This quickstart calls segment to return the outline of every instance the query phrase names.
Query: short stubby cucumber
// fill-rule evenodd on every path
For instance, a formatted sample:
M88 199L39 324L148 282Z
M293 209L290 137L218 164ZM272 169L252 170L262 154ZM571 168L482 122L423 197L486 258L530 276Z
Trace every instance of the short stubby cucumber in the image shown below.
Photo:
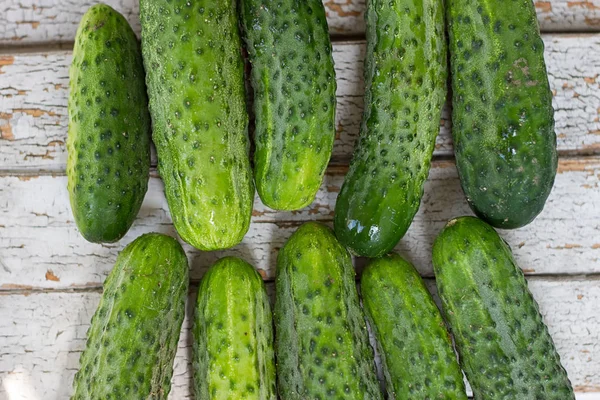
M132 224L140 208L148 186L150 159L150 120L141 51L134 33L124 17L107 5L99 4L92 7L84 14L77 31L70 70L70 89L68 105L69 121L67 144L68 157L67 164L68 188L72 210L76 224L84 238L91 242L114 242L123 237Z
M382 258L371 261L363 272L361 280L361 289L364 308L377 341L389 399L442 399L467 400L462 373L455 355L451 340L441 315L422 279L413 266L398 255L391 254Z
M194 337L194 355L193 364L195 393L197 399L210 400L246 399L251 400L276 400L275 367L273 344L273 323L269 301L262 278L251 265L240 259L233 257L227 257L219 260L210 268L202 280L199 290L193 331Z
M167 399L170 390L174 359L184 316L188 285L188 265L186 256L181 246L174 238L156 233L142 235L127 246L118 256L114 267L104 283L104 291L97 310L93 317L87 335L87 345L80 358L80 369L75 376L73 400L136 399Z
M443 0L369 0L367 8L367 51L365 61L365 107L360 134L350 166L335 207L335 231L338 239L354 253L362 256L378 257L392 250L407 231L420 205L440 124L441 112L446 96L447 65Z
M544 44L540 36L535 8L532 0L448 0L448 24L452 78L452 130L457 166L462 187L469 204L477 215L495 227L507 229L521 227L532 221L542 210L553 185L557 167L557 155L551 94L544 59Z
M249 59L252 66L251 81L254 90L255 140L254 168L257 190L264 204L272 208L282 210L296 210L311 204L319 188L331 155L335 134L336 83L331 46L324 7L321 0L242 0L242 21Z
M254 198L254 187L249 157L248 116L246 109L243 64L235 1L179 0L140 0L140 17L142 29L142 51L147 74L147 82L153 126L153 138L158 153L159 171L165 186L165 193L176 230L185 241L201 250L208 251L232 247L242 240L249 227Z
M548 400L566 400L575 398L568 378L552 340L539 312L537 304L529 291L522 270L516 265L509 247L490 225L474 217L462 217L450 221L435 241L433 249L433 262L436 280L444 314L453 333L462 366L471 385L476 400L512 399L527 400L543 399Z
M321 399L344 399L377 400L382 398L375 370L373 349L370 347L365 319L360 307L355 282L355 273L349 253L335 238L332 231L324 225L312 221L301 226L289 239L280 251L277 262L275 317L278 386L280 398L288 400Z

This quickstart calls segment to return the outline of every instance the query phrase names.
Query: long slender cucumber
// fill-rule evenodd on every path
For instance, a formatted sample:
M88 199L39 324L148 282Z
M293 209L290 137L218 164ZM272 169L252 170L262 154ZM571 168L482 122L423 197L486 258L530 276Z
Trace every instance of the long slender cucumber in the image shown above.
M335 210L335 230L337 238L354 253L362 256L378 257L392 250L407 231L419 206L428 174L436 137L438 133L442 106L445 100L447 68L443 0L369 0L367 8L367 52L365 60L365 106L360 135L349 170L337 200Z
M450 336L439 311L423 281L413 266L398 255L393 253L379 259L372 260L363 272L361 279L361 289L364 309L376 336L389 399L440 399L467 400L462 373L451 342Z

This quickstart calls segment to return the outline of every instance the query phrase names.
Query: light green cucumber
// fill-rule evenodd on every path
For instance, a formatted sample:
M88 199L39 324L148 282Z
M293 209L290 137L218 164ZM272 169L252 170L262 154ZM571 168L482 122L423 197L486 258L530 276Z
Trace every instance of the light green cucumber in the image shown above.
M72 63L69 71L70 87L68 107L69 113L67 173L71 207L76 225L84 238L91 242L114 242L122 238L131 226L140 208L148 186L150 159L150 121L141 52L135 35L125 18L106 4L98 4L93 6L84 14L76 34Z
M282 210L297 210L310 204L315 198L331 155L335 133L336 85L331 46L324 7L321 0L242 0L241 7L245 42L252 68L251 81L254 92L255 136L256 151L254 157L255 179L258 192L264 204L272 208Z
M273 323L269 301L262 278L251 265L240 259L233 257L225 257L216 262L208 271L202 280L199 290L193 331L194 335L194 386L197 399L225 400L234 399L276 400L275 365L273 347Z
M377 400L382 398L375 370L373 350L370 346L365 319L360 307L355 282L355 273L349 253L335 238L332 231L321 223L309 222L301 226L289 239L280 251L277 262L275 316L276 330L276 347L279 397L288 400L323 399L344 399Z
M104 291L97 310L93 317L87 335L87 345L80 358L80 368L75 376L73 400L140 399L167 399L171 386L174 359L184 316L188 285L188 265L186 256L180 244L171 237L156 233L142 235L127 246L118 256L114 267L104 283Z
M398 255L393 254L369 262L361 277L361 290L364 308L377 341L389 399L428 399L467 400L462 373L455 354L450 337L440 313L422 279L413 266Z
M158 153L159 171L165 185L165 193L176 230L183 239L198 249L208 251L232 247L241 241L248 230L253 206L254 190L249 158L248 121L245 99L243 64L235 1L181 0L140 0L140 16L142 28L142 47L153 127L153 138Z

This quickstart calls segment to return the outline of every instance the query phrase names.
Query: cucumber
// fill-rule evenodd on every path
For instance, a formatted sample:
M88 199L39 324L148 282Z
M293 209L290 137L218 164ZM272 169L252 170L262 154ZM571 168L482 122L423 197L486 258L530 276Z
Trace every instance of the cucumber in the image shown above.
M309 205L315 198L331 155L335 134L336 85L331 46L324 7L321 0L296 1L292 0L242 0L241 5L244 34L249 60L252 66L251 83L254 91L255 139L254 167L257 190L264 204L277 210L297 210Z
M262 279L255 269L243 260L233 257L225 257L216 262L209 270L202 280L199 290L193 331L194 337L194 356L193 363L195 395L197 399L237 399L276 400L275 371L272 318L268 297Z
M105 281L103 294L88 331L86 347L80 358L80 370L75 374L73 400L133 399L166 399L170 390L174 359L184 316L188 285L188 265L186 256L180 244L171 237L156 233L141 235L126 247L118 256L114 267Z
M369 0L367 8L367 52L365 60L365 106L359 139L346 177L336 202L334 224L338 240L356 254L369 257L378 257L391 251L407 231L419 207L429 170L446 94L447 66L443 0Z
M398 255L393 253L382 258L371 261L363 272L361 280L361 289L364 309L376 337L389 399L454 399L467 400L462 373L455 355L451 340L441 315L429 292L418 273L411 264Z
M196 248L206 251L228 248L238 244L248 230L254 201L254 188L249 158L248 115L246 110L241 41L238 29L235 1L216 2L201 0L140 0L140 15L142 30L142 51L147 74L147 82L153 126L153 138L158 153L159 171L165 185L165 193L176 230L183 239Z
M549 86L544 59L544 44L540 36L535 9L532 0L511 0L510 5L500 0L448 0L448 24L452 73L453 137L456 159L461 185L471 207L477 215L495 227L507 229L521 227L532 221L541 211L552 188L557 168L557 155L551 92Z
M275 311L277 370L280 399L293 400L341 398L348 399L375 400L382 398L375 370L373 351L369 344L366 324L359 302L355 284L355 273L349 253L338 243L330 229L319 223L309 222L302 225L289 239L280 251L277 260L276 295Z
M122 238L131 226L140 208L148 186L150 159L150 121L141 52L134 33L124 17L107 5L98 4L93 6L84 14L76 34L72 63L69 71L70 87L68 106L69 118L67 145L68 156L67 163L68 188L73 216L79 231L86 240L99 243L115 242Z
M433 264L444 313L455 339L462 366L472 387L475 399L563 400L575 398L571 385L534 299L529 291L522 271L515 263L510 249L490 225L474 217L463 217L450 221L435 241L433 249Z

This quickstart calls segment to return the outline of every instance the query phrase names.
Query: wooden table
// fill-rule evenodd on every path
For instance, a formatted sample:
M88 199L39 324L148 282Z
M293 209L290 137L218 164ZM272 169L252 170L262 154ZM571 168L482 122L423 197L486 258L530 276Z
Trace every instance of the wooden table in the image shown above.
M99 300L103 282L121 248L143 232L157 231L175 235L159 178L154 170L146 197L136 223L125 238L115 245L88 244L78 233L70 213L65 173L66 153L68 73L72 43L79 19L92 0L4 0L0 9L0 399L68 399L89 323ZM546 58L554 100L560 160L556 184L542 214L532 224L519 230L501 232L513 249L549 327L579 399L600 399L600 0L536 0L536 5L546 47ZM266 281L272 282L277 251L301 222L316 219L331 224L334 205L358 131L363 106L364 2L360 0L326 0L338 82L337 138L332 161L316 201L299 212L273 212L256 199L251 228L242 244L228 251L204 254L187 246L193 283L197 283L209 265L224 254L241 256L257 267ZM434 289L430 256L432 241L447 220L470 212L457 181L446 109L422 206L407 235L396 249L413 262ZM191 349L190 318L185 321L176 360L171 399L191 398L190 363ZM137 0L108 0L109 4L124 14L139 34ZM194 285L189 298L194 299Z

